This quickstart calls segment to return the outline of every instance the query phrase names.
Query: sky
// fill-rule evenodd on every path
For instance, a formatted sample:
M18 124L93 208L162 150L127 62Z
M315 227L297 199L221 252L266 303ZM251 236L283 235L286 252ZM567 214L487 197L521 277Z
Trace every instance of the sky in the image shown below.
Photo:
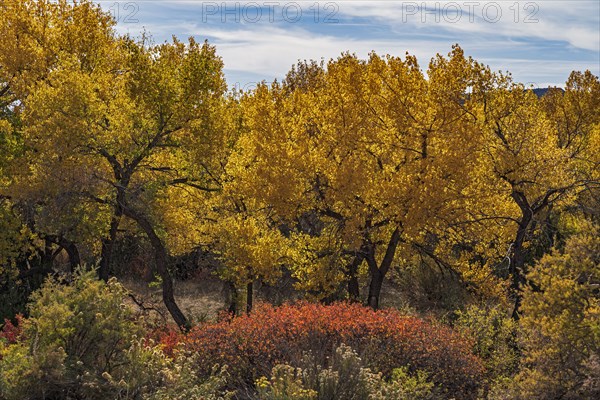
M216 47L224 62L227 81L230 87L250 90L258 82L280 80L297 60L328 60L348 51L365 59L371 51L403 57L407 52L417 57L421 66L425 68L433 56L450 52L452 45L458 43L467 54L497 70L510 71L515 80L535 87L562 86L572 70L589 70L600 76L600 0L568 1L545 0L529 1L314 1L239 1L137 0L133 1L99 1L102 7L114 15L119 32L137 36L148 32L156 43L167 41L174 35L181 39L192 36L201 41L207 40Z

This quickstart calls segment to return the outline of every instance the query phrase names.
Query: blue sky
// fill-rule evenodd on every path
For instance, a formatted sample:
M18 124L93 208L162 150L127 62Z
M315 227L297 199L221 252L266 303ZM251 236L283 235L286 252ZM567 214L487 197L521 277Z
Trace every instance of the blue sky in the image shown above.
M143 31L149 32L157 43L170 39L173 34L182 39L193 35L198 40L207 39L216 46L225 63L225 72L229 85L248 89L261 80L281 79L298 59L328 59L348 50L364 58L372 49L378 53L402 56L407 52L416 55L423 67L436 53L447 54L454 43L459 43L466 53L496 70L510 71L516 80L539 87L562 85L572 70L589 70L600 76L600 0L568 1L541 0L535 1L300 1L248 1L138 0L134 1L100 1L103 8L110 11L118 21L117 31L137 36Z

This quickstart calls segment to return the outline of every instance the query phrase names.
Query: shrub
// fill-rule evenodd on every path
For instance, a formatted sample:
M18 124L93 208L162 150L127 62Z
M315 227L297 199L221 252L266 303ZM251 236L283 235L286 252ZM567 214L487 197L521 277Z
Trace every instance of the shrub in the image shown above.
M317 392L319 400L326 399L338 399L357 400L366 399L376 386L379 376L373 373L367 368L363 368L363 363L359 356L349 347L342 345L335 350L332 356L329 364L329 368L324 369L320 366L315 367L315 363L310 363L306 369L309 387Z
M93 393L101 393L111 385L106 385L106 374L111 375L119 372L121 365L126 364L126 349L140 331L134 322L130 311L122 303L125 291L114 279L107 284L96 280L93 271L76 275L73 282L67 285L55 279L48 279L39 291L33 294L29 308L30 317L22 321L22 340L8 346L2 350L2 360L0 364L1 393L8 398L58 397L70 393L79 393L87 398L94 398Z
M233 392L225 392L222 390L227 382L228 375L226 367L213 367L211 374L205 379L199 380L196 370L199 358L195 355L189 355L179 354L174 358L162 358L163 364L158 375L162 385L144 396L144 400L186 400L190 399L207 400L226 400L233 398ZM139 367L144 368L143 364Z
M29 344L19 342L0 348L0 398L8 400L14 400L45 398L58 398L59 394L63 392L62 388L67 386L69 382L65 378L65 360L66 356L64 350L60 347L31 351Z
M364 368L360 357L349 347L342 345L336 349L331 361L331 365L326 369L319 365L314 365L309 358L308 363L304 363L303 368L294 368L288 365L278 365L273 368L271 380L264 377L258 380L257 384L260 400L383 400L387 399L402 400L422 400L433 399L433 384L426 381L426 375L421 370L413 377L409 376L405 369L395 369L389 382L384 381L380 373L374 373L368 368Z
M306 353L315 356L315 364L327 367L336 348L343 343L355 349L366 366L388 378L392 376L393 370L405 366L411 373L420 370L426 371L436 386L450 395L465 399L474 397L481 383L484 371L481 361L470 352L470 344L447 327L434 324L415 317L405 317L394 311L388 310L376 312L358 305L342 303L326 306L319 304L300 303L276 308L264 304L257 307L251 315L205 324L195 328L186 336L179 338L185 349L199 354L199 372L207 377L213 364L228 365L234 386L245 388L252 386L257 379L263 376L270 376L272 368L278 364L298 365Z
M467 335L473 339L473 352L483 360L486 370L488 380L492 381L512 376L517 372L519 357L517 340L518 330L518 324L499 306L473 306L468 307L463 311L457 312L457 318L454 325L455 329Z
M170 357L151 341L140 338L142 327L129 307L124 304L126 291L114 278L107 283L97 280L94 272L83 272L75 276L71 283L50 279L35 293L29 306L30 317L21 321L18 326L22 334L11 324L6 323L1 335L9 340L0 340L0 398L4 400L51 399L146 399L151 400L199 398L210 400L220 399L219 388L224 385L226 374L221 370L211 371L201 382L192 366L196 365L196 358Z
M301 368L297 368L284 364L278 364L273 368L270 380L264 377L259 378L256 383L258 393L260 400L316 400L318 395L317 391L305 388L305 381L304 372Z
M379 386L379 390L369 400L384 400L388 399L403 400L431 400L439 398L435 393L434 384L428 381L428 374L423 371L417 371L412 375L407 372L407 368L396 368L393 372L390 382L382 382Z
M12 321L5 319L1 330L0 331L0 341L3 341L8 344L16 343L20 339L22 335L22 325L23 317L20 313L15 316L16 325L12 323Z
M600 277L600 233L599 228L584 222L582 231L573 235L566 241L563 253L556 250L551 254L545 255L534 267L528 275L528 279L534 286L525 288L522 305L522 317L520 321L523 333L521 337L524 367L518 377L519 388L523 398L553 398L576 399L588 397L584 393L593 393L595 385L590 373L594 368L594 355L600 354L600 296L596 285Z

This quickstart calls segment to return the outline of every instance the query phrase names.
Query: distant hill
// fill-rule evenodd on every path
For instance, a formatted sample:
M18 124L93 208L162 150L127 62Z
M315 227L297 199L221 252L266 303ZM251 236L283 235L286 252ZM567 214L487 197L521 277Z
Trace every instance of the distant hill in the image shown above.
M538 88L530 89L535 93L537 97L541 97L545 95L550 89L558 89L563 92L565 91L561 88L556 88L548 87L546 88Z

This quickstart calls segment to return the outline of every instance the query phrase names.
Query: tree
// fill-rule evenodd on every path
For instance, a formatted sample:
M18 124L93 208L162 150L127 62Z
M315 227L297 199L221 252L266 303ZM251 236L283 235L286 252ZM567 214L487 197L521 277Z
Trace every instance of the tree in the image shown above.
M426 79L415 58L380 57L373 53L366 62L348 54L329 62L326 70L313 63L292 71L284 85L261 86L243 102L247 113L248 133L241 138L238 154L233 159L238 167L239 192L271 208L286 226L322 241L314 247L320 257L336 257L332 264L347 277L351 297L359 298L357 276L361 263L367 263L370 279L368 305L378 308L382 284L389 270L414 254L432 258L445 267L451 264L441 261L443 256L452 257L452 248L458 238L449 231L452 224L465 219L463 191L470 185L469 162L476 160L476 148L481 138L469 110L464 107L473 67L457 46L447 60L440 56L430 64ZM449 243L443 255L444 241ZM322 282L313 275L313 282Z
M271 227L267 217L259 213L253 214L240 212L229 215L221 214L218 219L218 224L211 227L212 234L220 239L213 241L213 247L224 264L220 276L228 282L232 282L236 288L246 287L246 312L251 312L253 305L253 283L259 279L273 284L281 275L281 266L286 256L285 252L287 247L285 237L277 230Z
M591 378L586 371L586 364L600 349L600 300L598 296L597 287L600 277L600 244L598 227L586 220L570 218L572 227L576 233L569 237L562 251L556 250L544 256L532 269L527 278L533 284L525 288L523 297L521 325L523 332L521 337L524 356L524 368L517 378L525 397L578 398L590 398L594 396L585 392L585 380Z
M163 283L163 300L178 325L186 327L187 321L174 300L172 280L168 270L168 251L165 241L159 200L173 193L172 186L203 191L219 190L210 169L222 146L224 127L217 114L223 107L225 85L222 73L222 63L212 46L190 40L187 44L174 39L172 43L149 45L144 37L141 42L116 36L112 28L114 22L108 14L87 2L71 5L66 2L33 4L26 3L14 18L17 22L40 30L49 42L53 34L59 35L60 43L38 48L35 32L24 32L24 57L39 51L55 51L48 56L50 63L39 68L41 72L27 80L16 79L10 86L23 90L14 92L23 107L23 135L27 153L22 157L30 162L29 168L21 168L18 183L11 188L25 198L42 199L42 205L54 207L63 199L73 207L83 210L84 220L96 225L93 236L103 236L100 275L106 281L113 243L122 217L131 218L148 237L154 249L156 267ZM1 63L3 72L19 76L21 64L14 66L8 60ZM16 21L3 27L16 38L21 38ZM27 15L33 15L34 24L27 24Z
M102 213L98 209L99 219L91 218L96 224L82 224L82 211L87 205L73 199L69 191L64 191L59 195L60 182L66 180L60 176L71 168L75 168L70 159L54 152L54 159L36 159L46 163L46 179L39 179L41 166L33 160L32 142L26 142L24 116L28 111L30 96L36 89L37 82L44 82L52 72L60 69L68 61L79 65L82 70L90 71L110 57L114 34L114 21L96 5L86 0L73 4L67 1L25 1L3 2L0 6L3 16L0 26L0 81L4 83L2 87L2 123L12 125L12 144L18 149L4 168L9 179L2 189L2 195L10 197L22 212L25 223L47 242L44 246L52 253L51 247L67 247L73 267L79 263L77 244L83 242L87 244L92 240L90 233L99 230L98 221L102 219Z
M494 86L490 89L473 94L477 101L475 114L482 125L484 162L479 170L485 177L481 178L484 188L481 192L492 190L500 199L500 204L510 198L510 203L495 211L487 212L500 218L503 214L517 225L510 247L509 256L512 294L515 301L513 317L517 318L521 299L520 288L525 282L526 268L532 257L528 249L533 233L539 226L545 213L554 207L565 206L572 195L593 183L593 169L597 170L597 163L583 155L593 153L588 148L596 117L592 110L598 108L594 93L598 93L598 79L586 74L585 84L575 84L574 80L581 80L582 74L573 73L564 96L557 91L551 91L550 98L539 100L532 91L526 90L522 85L513 83L510 77L497 74L488 81ZM578 123L568 122L574 118Z

